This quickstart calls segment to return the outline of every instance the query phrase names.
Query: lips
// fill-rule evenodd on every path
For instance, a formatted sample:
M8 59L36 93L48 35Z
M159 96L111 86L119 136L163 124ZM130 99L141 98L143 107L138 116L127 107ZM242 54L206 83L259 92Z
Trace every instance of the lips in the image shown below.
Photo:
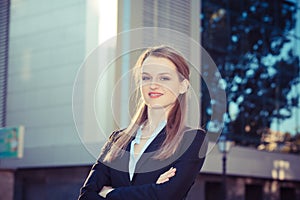
M163 95L162 93L156 92L149 92L148 94L150 98L157 98Z

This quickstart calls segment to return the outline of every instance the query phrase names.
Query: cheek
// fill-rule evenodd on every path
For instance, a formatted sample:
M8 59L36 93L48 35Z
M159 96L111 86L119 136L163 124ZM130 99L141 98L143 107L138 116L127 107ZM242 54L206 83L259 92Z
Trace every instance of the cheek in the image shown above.
M147 92L147 86L145 85L141 85L140 87L140 91L142 95L145 95Z
M166 90L169 92L167 93L171 93L169 94L173 96L178 96L179 92L179 88L175 83L174 85L169 85L167 88L166 86Z

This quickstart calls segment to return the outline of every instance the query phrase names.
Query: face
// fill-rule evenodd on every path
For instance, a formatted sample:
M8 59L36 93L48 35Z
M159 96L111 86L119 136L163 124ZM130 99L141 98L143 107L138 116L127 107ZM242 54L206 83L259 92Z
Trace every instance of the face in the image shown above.
M177 70L175 65L169 60L165 58L150 56L142 63L141 74L141 89L142 97L149 108L159 109L163 108L169 110L174 104L178 96L186 92L187 88L188 81L185 79L179 79L179 74Z

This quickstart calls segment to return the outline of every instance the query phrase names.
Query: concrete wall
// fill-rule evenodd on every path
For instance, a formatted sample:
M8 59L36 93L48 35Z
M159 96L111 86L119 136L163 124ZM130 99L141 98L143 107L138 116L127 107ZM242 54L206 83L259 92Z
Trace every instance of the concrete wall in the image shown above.
M299 155L280 153L261 151L257 150L253 148L249 148L237 146L233 146L230 151L227 155L227 159L226 166L228 175L237 176L253 177L271 179L285 181L283 180L287 180L300 181L300 159ZM222 173L222 155L219 151L217 146L212 146L212 150L208 154L202 170L202 172L212 174L218 174Z
M98 26L97 6L92 4L97 1L71 0L62 1L56 0L50 2L34 0L26 1L11 1L10 35L9 42L9 63L7 109L7 126L25 125L24 157L20 159L14 159L4 160L0 163L0 167L11 168L22 166L42 166L71 165L85 162L92 159L82 145L77 133L73 120L72 111L72 92L74 80L78 69L88 53L98 45Z

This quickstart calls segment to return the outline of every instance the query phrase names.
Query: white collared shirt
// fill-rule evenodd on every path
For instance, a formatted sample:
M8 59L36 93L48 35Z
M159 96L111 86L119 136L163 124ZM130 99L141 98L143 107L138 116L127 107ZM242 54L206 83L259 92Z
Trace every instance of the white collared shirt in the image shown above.
M134 140L132 140L130 148L130 154L129 165L129 169L130 181L132 181L136 165L141 156L146 149L155 138L165 126L167 122L166 121L162 121L154 131L145 144L137 156L134 155L134 145L140 143L140 140L142 135L142 131L143 125L138 128L137 133Z

